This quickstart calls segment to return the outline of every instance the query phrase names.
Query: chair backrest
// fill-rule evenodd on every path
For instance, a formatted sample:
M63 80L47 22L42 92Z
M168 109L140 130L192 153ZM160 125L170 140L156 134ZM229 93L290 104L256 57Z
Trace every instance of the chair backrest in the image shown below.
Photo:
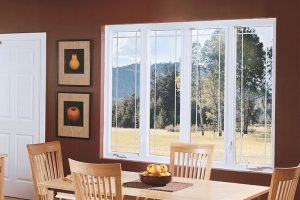
M210 178L212 161L212 157L214 145L210 144L191 144L175 143L171 144L170 155L170 171L174 176L181 177L209 180Z
M74 182L75 188L75 193L76 199L85 200L111 200L113 199L118 200L122 199L121 172L121 164L117 163L115 164L99 164L85 163L76 161L69 159L70 168L72 173L72 177Z
M300 164L299 166L290 168L275 168L273 172L272 177L270 189L268 197L268 200L294 200L295 195L300 174Z
M55 179L64 177L63 168L61 149L60 141L53 141L55 142L50 142L39 144L35 144L27 145L27 148L29 156L32 172L33 179L35 190L37 200L47 200L47 189L41 186L38 186L38 184L47 181Z

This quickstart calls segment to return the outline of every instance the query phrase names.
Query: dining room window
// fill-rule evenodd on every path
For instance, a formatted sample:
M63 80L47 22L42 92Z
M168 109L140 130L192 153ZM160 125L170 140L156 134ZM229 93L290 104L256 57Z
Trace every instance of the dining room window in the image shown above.
M105 55L104 108L104 131L103 154L105 158L109 158L157 162L169 162L169 151L171 143L179 143L214 144L214 166L233 168L238 167L246 167L273 166L274 159L275 73L275 19L250 19L246 20L228 20L170 23L115 25L105 25Z

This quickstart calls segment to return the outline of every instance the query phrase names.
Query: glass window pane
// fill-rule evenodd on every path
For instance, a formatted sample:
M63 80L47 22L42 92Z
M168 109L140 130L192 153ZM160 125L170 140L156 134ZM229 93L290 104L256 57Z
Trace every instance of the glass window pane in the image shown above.
M272 54L273 32L272 27L243 27L237 28L236 71L236 147L236 163L243 163L266 164L271 164L272 151L271 138L272 116Z
M172 31L153 31L151 33L151 64L150 68L151 73L150 94L150 155L160 155L169 156L170 143L176 142L180 142L180 84L181 52L181 40L180 31Z
M140 83L140 59L139 55L140 47L140 41L139 32L117 32L113 40L113 54L112 59L113 63L112 74L112 131L111 140L112 152L120 152L139 153L139 115Z
M214 155L214 160L223 161L224 159L224 61L225 57L224 40L224 29L207 29L203 30L192 30L192 59L191 82L191 143L204 144L215 144Z

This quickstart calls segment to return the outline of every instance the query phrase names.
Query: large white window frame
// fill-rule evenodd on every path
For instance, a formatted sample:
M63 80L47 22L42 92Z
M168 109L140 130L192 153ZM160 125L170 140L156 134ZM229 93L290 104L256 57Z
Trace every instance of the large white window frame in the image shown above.
M196 29L202 29L221 28L225 30L225 68L224 123L224 153L225 155L224 162L220 162L214 161L213 168L223 168L243 170L249 167L259 167L258 165L252 166L235 163L235 132L236 116L235 114L236 108L236 28L238 27L265 26L273 28L272 87L272 125L271 129L272 133L271 137L272 149L272 163L270 167L274 167L275 147L275 101L276 47L276 19L272 18L266 19L252 19L230 20L187 22L144 24L116 25L109 25L105 26L105 65L104 96L104 131L103 154L104 158L122 159L138 161L155 162L169 162L169 157L155 156L149 154L150 113L149 107L150 103L150 41L151 37L150 35L152 30L182 30L182 35L181 70L181 84L180 104L185 106L180 106L180 141L186 143L190 143L191 122L190 118L191 114L191 105L190 101L191 97L191 44L191 30ZM143 80L143 84L140 84L140 154L136 154L111 152L112 87L112 33L121 31L140 31L141 44L140 61L140 80Z

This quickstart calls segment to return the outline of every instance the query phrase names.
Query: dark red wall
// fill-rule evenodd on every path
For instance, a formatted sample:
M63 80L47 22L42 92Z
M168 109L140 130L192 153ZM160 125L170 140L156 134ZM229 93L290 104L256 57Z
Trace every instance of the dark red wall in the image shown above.
M276 167L294 166L300 163L300 69L300 0L250 0L246 1L236 0L113 0L28 0L24 1L18 0L0 0L0 33L31 32L47 32L47 93L46 116L46 140L50 141L59 139L62 144L66 171L68 171L67 158L90 162L109 162L99 159L101 146L100 137L102 133L102 115L101 100L102 96L101 71L101 26L105 24L139 23L156 22L167 22L199 20L256 18L277 17L276 78L276 132L275 163ZM73 91L92 92L91 109L91 140L86 140L59 138L56 137L56 120L55 97L57 91ZM57 40L92 39L92 84L90 88L67 87L57 86ZM220 170L213 170L211 179L257 184L269 185L271 176L249 173L233 172ZM123 169L130 170L141 170L145 164L132 162L123 162ZM300 198L300 192L298 186L298 198Z

